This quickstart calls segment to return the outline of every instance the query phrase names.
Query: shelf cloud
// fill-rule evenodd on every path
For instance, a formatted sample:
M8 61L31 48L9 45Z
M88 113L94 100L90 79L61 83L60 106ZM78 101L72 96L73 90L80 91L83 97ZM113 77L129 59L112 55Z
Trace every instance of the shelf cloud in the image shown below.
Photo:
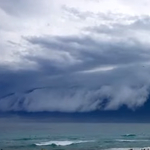
M0 37L2 37L0 41L0 111L15 111L38 112L46 111L55 112L86 112L98 110L116 110L125 105L131 110L135 110L139 107L143 106L148 99L150 90L150 81L149 77L150 73L150 12L149 10L150 2L146 0L141 1L117 0L60 0L51 1L47 0L36 0L38 1L22 0L18 1L0 0L0 19L3 20L0 24Z

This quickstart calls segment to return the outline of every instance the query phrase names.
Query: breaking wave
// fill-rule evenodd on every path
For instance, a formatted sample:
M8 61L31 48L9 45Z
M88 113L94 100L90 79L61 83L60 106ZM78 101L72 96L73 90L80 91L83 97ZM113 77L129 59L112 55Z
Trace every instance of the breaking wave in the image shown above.
M94 141L49 141L47 142L35 143L36 146L46 146L50 145L59 146L68 146L69 145L83 143L92 142Z

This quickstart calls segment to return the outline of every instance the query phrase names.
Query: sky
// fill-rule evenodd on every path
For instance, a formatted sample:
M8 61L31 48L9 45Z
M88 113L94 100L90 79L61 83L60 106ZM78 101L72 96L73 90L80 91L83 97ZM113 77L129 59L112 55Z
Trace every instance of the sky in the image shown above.
M0 83L0 112L24 112L29 113L50 112L73 113L87 113L96 111L117 111L124 106L131 111L135 111L144 106L148 102L150 86L150 1L148 0L69 0L38 0L34 1L28 0L0 0Z

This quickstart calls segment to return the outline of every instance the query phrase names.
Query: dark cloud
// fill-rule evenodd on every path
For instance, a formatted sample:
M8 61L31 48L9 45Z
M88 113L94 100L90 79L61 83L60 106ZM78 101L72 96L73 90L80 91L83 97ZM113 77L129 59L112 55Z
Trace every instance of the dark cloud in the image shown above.
M74 64L66 64L65 66L59 62L52 61L51 59L47 59L41 56L36 56L26 55L26 59L34 61L40 66L37 71L22 71L18 70L14 72L8 71L1 75L1 89L6 89L1 92L0 110L5 111L26 111L30 112L47 111L76 112L82 112L98 110L111 110L118 109L120 106L125 105L132 109L143 105L147 99L149 92L149 76L150 70L147 64L149 60L149 53L144 45L128 44L128 42L115 42L117 41L109 42L103 42L87 37L80 38L76 37L44 37L33 37L27 38L27 40L31 46L37 44L45 54L49 54L51 51L68 52L74 60ZM104 70L94 71L95 68L107 67L112 65L112 69ZM102 104L107 100L106 106ZM71 43L75 43L79 46L75 45Z
M19 37L12 33L13 26L10 33L3 33L5 36L4 40L0 43L0 47L4 47L0 52L2 52L6 49L4 60L2 59L0 63L0 111L16 111L37 112L48 111L53 112L57 111L64 112L86 112L98 110L117 110L124 105L133 110L143 105L148 100L150 84L149 76L150 72L149 65L150 65L149 60L150 55L149 48L148 34L150 20L148 16L128 16L119 14L105 13L80 12L79 10L66 6L61 8L72 17L72 15L83 23L82 20L95 19L93 20L101 19L96 25L94 24L81 25L80 32L68 34L70 27L75 28L79 26L72 27L69 23L66 34L63 32L57 35L53 34L46 28L48 32L46 35L39 31L38 33L21 35L20 29L18 33ZM32 10L34 3L27 1L19 1L16 6L16 0L14 3L6 1L0 1L0 7L7 15L19 18L27 18L30 13L33 14L28 18L33 17L38 16L37 10L40 8L39 14L43 15L46 11L42 13L39 0L36 9ZM17 31L15 27L13 31ZM31 20L26 19L30 22Z
M45 51L47 53L51 52L51 50L69 53L75 61L75 64L71 65L69 64L65 64L70 68L67 70L72 71L72 69L75 69L75 71L81 71L91 69L95 67L98 67L115 65L119 66L124 64L129 65L139 63L143 63L149 61L149 53L147 45L145 46L137 41L129 38L127 41L122 40L118 41L116 41L112 39L112 41L102 41L101 39L95 40L90 37L91 36L77 37L78 36L73 37L67 36L63 37L52 37L46 36L48 37L32 37L27 39L31 44L35 44L40 46L42 48L46 48Z
M16 84L12 83L9 89L7 87L4 91L9 93L4 95L3 96L4 92L1 92L0 109L4 111L26 111L30 112L47 111L75 112L90 111L99 109L116 109L124 104L133 109L144 104L148 96L149 92L148 74L147 70L141 69L133 69L139 66L133 66L135 67L114 70L101 73L82 74L64 75L63 76L51 79L46 77L46 75L42 75L38 78L36 73L31 76L28 71L28 78L25 74L21 76L21 83L18 77L15 78L11 76L11 80L13 80ZM105 108L103 108L103 103L108 98L108 103ZM143 71L141 74L137 70ZM39 81L43 78L42 82ZM143 78L140 77L143 76ZM11 84L11 82L8 83Z

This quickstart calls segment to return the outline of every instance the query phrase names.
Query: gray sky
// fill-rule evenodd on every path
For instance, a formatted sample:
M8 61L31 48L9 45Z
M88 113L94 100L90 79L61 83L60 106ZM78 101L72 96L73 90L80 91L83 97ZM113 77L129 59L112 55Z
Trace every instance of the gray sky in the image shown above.
M0 43L0 111L22 111L33 112L50 111L73 112L85 112L97 110L116 110L124 105L133 110L143 105L147 100L149 95L150 81L150 15L150 2L147 0L67 0L38 0L34 1L28 0L0 0L0 35L1 38Z

